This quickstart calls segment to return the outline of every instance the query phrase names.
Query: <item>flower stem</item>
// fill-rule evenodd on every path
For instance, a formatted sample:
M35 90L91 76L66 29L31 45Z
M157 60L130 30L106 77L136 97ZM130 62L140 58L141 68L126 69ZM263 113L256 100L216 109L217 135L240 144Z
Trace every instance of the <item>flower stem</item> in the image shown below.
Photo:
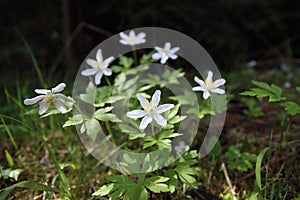
M134 59L135 66L137 67L138 64L137 59L137 55L136 51L135 46L132 46L133 55Z
M108 78L105 76L106 81L109 87L110 86L111 88L111 84Z

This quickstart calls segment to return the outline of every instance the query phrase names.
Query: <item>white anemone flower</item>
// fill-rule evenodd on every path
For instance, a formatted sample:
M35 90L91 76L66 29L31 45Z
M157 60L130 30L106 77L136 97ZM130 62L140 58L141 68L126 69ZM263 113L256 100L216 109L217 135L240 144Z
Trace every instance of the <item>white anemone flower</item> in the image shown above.
M226 82L226 80L222 78L214 81L212 80L213 74L213 72L209 71L206 80L204 81L200 79L196 76L195 75L194 81L198 83L200 86L193 87L192 90L195 91L203 91L203 98L206 99L213 93L224 94L225 92L225 90L218 88L220 86L225 84Z
M122 32L120 34L121 40L120 38L120 43L124 44L125 45L130 45L132 46L142 44L146 42L145 38L146 34L143 32L142 32L137 35L136 35L134 31L130 31L129 34L130 35L127 35Z
M173 108L175 106L172 104L167 104L159 105L160 100L161 92L160 90L156 90L152 97L150 102L146 99L139 93L136 95L141 105L144 110L134 110L127 113L127 117L133 118L135 119L144 117L143 118L139 127L142 131L143 130L147 127L149 123L151 123L153 119L161 126L163 127L167 125L167 122L161 114Z
M163 64L165 64L168 59L170 58L174 60L175 59L178 57L175 53L181 49L178 47L171 48L171 46L170 42L166 42L164 48L158 47L154 47L157 52L152 55L152 58L156 60L159 60L160 58L160 63Z
M64 95L60 93L59 92L63 91L66 85L65 83L60 83L55 87L50 90L44 89L35 89L35 93L40 94L40 95L30 99L25 99L24 102L25 105L32 105L37 103L38 101L39 103L39 115L41 115L45 113L51 105L53 105L62 113L68 112L64 104L63 100L70 102L74 102L75 101L71 98Z
M81 72L82 75L84 76L88 76L95 75L95 79L94 80L96 85L98 85L101 83L101 79L104 73L105 76L110 76L112 73L111 69L108 68L109 64L115 59L112 56L104 60L103 59L102 53L101 49L98 49L97 52L96 56L96 60L91 59L87 59L86 62L88 65L92 67L93 68L86 69Z

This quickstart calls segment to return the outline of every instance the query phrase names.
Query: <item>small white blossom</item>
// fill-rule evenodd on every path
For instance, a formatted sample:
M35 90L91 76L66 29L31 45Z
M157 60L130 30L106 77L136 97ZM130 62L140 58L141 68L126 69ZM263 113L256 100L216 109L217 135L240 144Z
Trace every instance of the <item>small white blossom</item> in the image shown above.
M170 58L174 60L175 59L178 57L175 53L181 49L179 47L175 47L171 49L171 45L170 42L166 42L164 48L158 47L154 47L157 52L152 55L152 58L156 60L159 60L160 58L160 63L163 64L165 64L168 59Z
M125 45L130 45L132 46L142 44L146 42L145 38L146 34L143 32L142 32L137 35L136 35L134 31L130 31L129 34L130 35L127 35L122 32L120 34L121 40L120 38L120 43L124 44Z
M156 90L152 97L152 98L150 102L146 99L139 93L136 95L141 105L144 110L134 110L127 113L127 117L134 118L143 118L140 124L139 129L143 130L147 127L149 123L151 123L153 119L162 127L167 125L167 122L161 114L173 108L175 106L172 104L167 104L159 105L160 100L161 92L160 90Z
M105 76L110 76L112 73L111 69L108 68L109 64L115 59L112 56L108 58L103 61L103 58L101 49L98 49L96 56L96 60L91 59L87 59L86 62L88 65L92 67L93 68L86 69L81 72L82 75L84 76L88 76L95 75L95 76L94 80L96 85L98 85L101 83L101 79L104 73Z
M35 89L35 93L40 94L40 95L30 99L25 99L24 102L25 105L32 105L37 103L38 101L39 103L39 115L41 115L45 113L51 105L53 105L62 113L68 112L62 100L64 100L69 102L73 102L75 101L71 98L64 95L58 92L62 92L66 85L65 83L60 83L55 87L50 90L42 89Z
M224 94L225 92L225 90L218 88L220 86L225 84L226 80L222 78L214 81L212 79L213 74L210 70L206 79L205 81L204 81L200 79L196 76L195 75L194 81L198 83L200 86L193 87L192 90L195 91L203 91L203 98L206 99L213 93Z
M291 87L291 83L289 82L285 82L284 85L285 88L290 88Z
M246 63L247 68L248 67L251 68L255 66L256 66L257 62L254 60L252 60Z
M288 65L285 63L281 63L280 67L282 71L287 72L289 69Z

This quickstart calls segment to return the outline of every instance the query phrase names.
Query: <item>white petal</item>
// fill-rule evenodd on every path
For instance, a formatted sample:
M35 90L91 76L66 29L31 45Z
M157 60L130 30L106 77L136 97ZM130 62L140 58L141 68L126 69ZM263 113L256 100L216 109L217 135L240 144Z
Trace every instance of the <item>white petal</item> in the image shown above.
M57 100L54 105L61 113L65 113L67 110L63 103L58 99Z
M133 30L132 29L129 33L129 37L135 37L135 34Z
M153 116L155 120L159 125L163 127L167 125L167 121L160 115L158 114L156 114Z
M148 125L148 124L152 122L152 117L150 115L146 115L142 120L140 126L138 127L142 130L144 130Z
M119 43L126 45L130 45L128 41L123 39L122 39L118 41L121 42Z
M54 94L55 99L56 98L59 98L69 102L74 102L74 100L70 97L66 97L65 95L61 94Z
M169 52L169 57L174 60L175 58L176 60L178 56L176 54L170 53Z
M161 55L159 53L155 53L152 55L152 59L153 59L157 60L161 58Z
M87 64L94 68L96 65L97 67L97 61L92 59L87 59L86 62Z
M137 37L138 39L142 39L147 35L143 32L142 32L138 34Z
M120 37L126 40L128 39L128 36L122 32L120 32Z
M203 97L205 99L207 99L210 95L210 93L207 89L205 92L204 90Z
M213 87L214 88L216 88L220 86L225 84L226 82L226 80L224 79L219 79L215 81L214 80Z
M114 60L114 57L112 56L108 58L103 62L103 67L106 68L107 68L110 63Z
M225 92L225 90L218 88L214 88L210 90L211 92L220 94L224 94Z
M206 88L206 86L203 80L199 79L196 75L194 78L194 81L198 83L202 88Z
M43 99L45 95L41 95L37 96L33 98L29 99L25 99L24 102L25 105L32 105Z
M111 76L112 74L112 73L111 69L107 68L103 70L104 75L107 76Z
M207 90L207 89L200 86L195 86L197 87L193 87L192 90L195 91L203 91Z
M47 103L43 101L42 100L39 104L39 115L41 115L45 113L48 109L50 105L50 103Z
M65 83L61 83L59 84L55 87L51 89L52 93L57 93L63 91L66 85Z
M169 57L167 56L163 56L161 59L160 63L163 64L165 64Z
M142 96L139 92L136 96L140 103L140 104L143 108L149 104L149 101L148 100L143 97L145 96Z
M170 50L171 46L170 42L166 42L164 48L168 50Z
M171 109L175 106L172 104L164 104L159 106L158 106L156 110L154 111L159 114L166 112L166 111Z
M160 53L162 52L162 48L160 47L155 46L154 49Z
M96 73L95 78L95 84L98 85L101 83L101 79L103 75L103 73L104 72L100 71Z
M154 105L157 106L158 105L160 101L161 91L160 90L156 90L152 97L152 99L151 99Z
M175 47L171 49L170 52L173 53L174 53L180 50L180 48L179 47Z
M86 76L90 76L95 74L98 72L96 70L92 68L93 69L86 69L80 73L82 74L80 75Z
M145 116L146 114L147 113L143 110L132 110L134 111L127 112L127 117L132 118L140 118Z
M44 89L35 89L35 91L34 89L35 93L40 94L46 94L52 91Z
M102 63L103 62L103 58L101 49L98 49L97 51L96 58L99 63Z
M210 72L209 70L208 75L206 79L207 84L208 83L212 83L213 82L212 79L213 74L211 70Z

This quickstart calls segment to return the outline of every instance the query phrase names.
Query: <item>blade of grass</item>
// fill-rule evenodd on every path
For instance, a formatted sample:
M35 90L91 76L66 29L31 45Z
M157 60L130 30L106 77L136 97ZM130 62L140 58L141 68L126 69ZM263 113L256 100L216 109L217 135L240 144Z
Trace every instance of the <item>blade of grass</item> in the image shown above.
M43 78L43 75L39 66L38 67L38 63L30 46L26 40L25 39L22 33L16 28L15 29L16 33L18 34L24 45L27 51L28 52L31 59L34 67L37 73L39 80L43 86L44 87L46 88L47 86Z
M261 167L263 158L265 154L270 148L271 147L266 147L261 151L260 152L257 158L255 171L256 179L256 183L259 190L259 197L261 198L262 193L261 176Z
M3 126L5 129L10 139L10 140L12 143L15 149L17 150L18 148L13 136L5 122L3 118L1 116L0 119L1 117L1 121L3 125Z

